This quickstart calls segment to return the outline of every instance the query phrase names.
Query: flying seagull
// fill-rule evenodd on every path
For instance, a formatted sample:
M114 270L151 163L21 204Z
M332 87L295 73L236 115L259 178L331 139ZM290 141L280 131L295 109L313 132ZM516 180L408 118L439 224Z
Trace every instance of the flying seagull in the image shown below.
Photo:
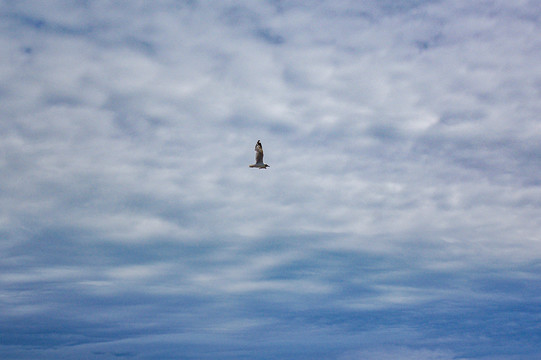
M270 166L268 165L263 163L263 155L264 157L262 145L259 139L255 146L256 156L256 163L252 165L249 165L250 168L254 168L265 169Z

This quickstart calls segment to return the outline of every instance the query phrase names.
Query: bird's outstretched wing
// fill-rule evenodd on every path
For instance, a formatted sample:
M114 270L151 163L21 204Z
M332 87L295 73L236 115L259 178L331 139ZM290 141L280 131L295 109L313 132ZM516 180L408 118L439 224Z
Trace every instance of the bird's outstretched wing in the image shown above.
M263 157L264 155L261 143L258 141L255 147L256 155L255 160L256 158L256 164L263 164Z

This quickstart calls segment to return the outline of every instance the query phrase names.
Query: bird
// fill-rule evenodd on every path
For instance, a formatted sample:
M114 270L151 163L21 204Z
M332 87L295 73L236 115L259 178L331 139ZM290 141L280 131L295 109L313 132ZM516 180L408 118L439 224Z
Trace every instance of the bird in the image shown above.
M263 157L264 155L262 145L260 141L261 140L258 140L255 146L256 155L255 160L256 158L256 163L248 166L251 168L254 168L265 169L270 166L267 164L263 163Z

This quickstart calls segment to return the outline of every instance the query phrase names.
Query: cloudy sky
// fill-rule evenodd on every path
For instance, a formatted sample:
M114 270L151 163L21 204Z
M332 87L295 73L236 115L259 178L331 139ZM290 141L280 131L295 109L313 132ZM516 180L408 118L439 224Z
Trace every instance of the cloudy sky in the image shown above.
M459 0L177 1L46 1L0 0L0 358L5 359L395 359L537 359L541 348L541 3L534 0ZM269 170L250 169L257 139L261 140Z

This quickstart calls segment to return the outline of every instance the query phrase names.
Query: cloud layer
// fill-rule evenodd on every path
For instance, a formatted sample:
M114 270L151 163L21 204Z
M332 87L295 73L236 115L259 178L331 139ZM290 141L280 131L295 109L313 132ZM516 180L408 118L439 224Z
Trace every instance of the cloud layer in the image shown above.
M540 350L541 180L540 176L541 7L532 1L412 1L393 2L320 1L309 4L286 1L161 1L123 4L103 1L0 1L0 105L1 121L0 194L0 356L6 359L192 358L197 359L281 358L344 359L535 359ZM258 138L263 142L268 170L249 169Z

